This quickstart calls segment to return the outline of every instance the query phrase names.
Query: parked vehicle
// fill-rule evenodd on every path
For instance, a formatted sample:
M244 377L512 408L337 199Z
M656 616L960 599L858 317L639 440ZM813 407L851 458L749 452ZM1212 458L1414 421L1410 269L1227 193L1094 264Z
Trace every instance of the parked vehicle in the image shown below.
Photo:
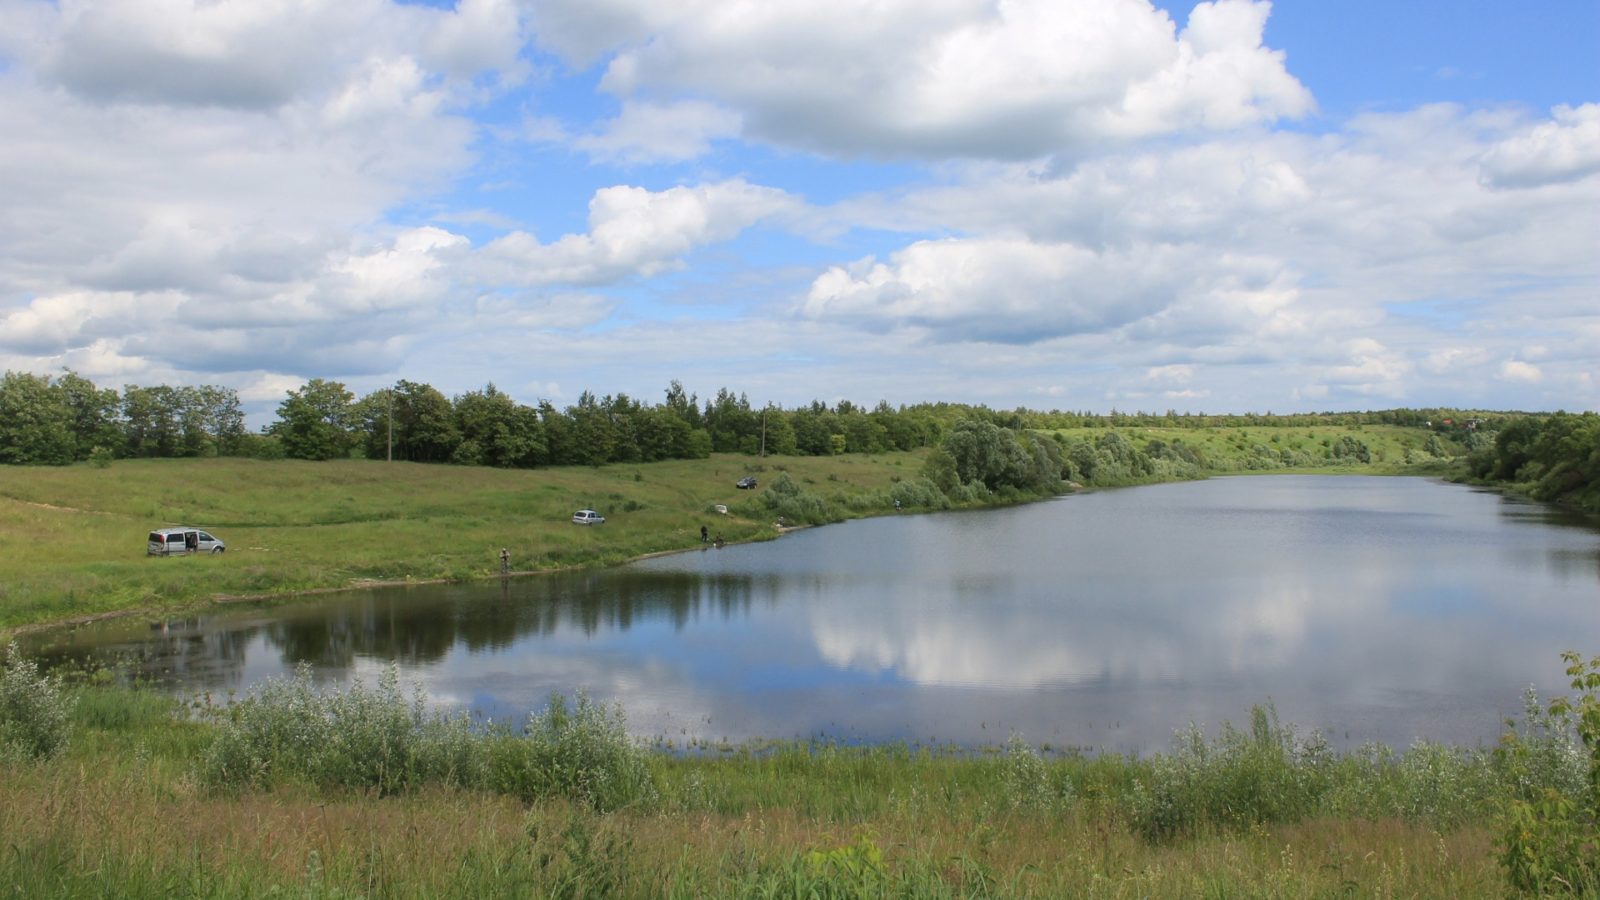
M753 476L747 476L740 479L736 484L737 489L753 489L757 487L757 479Z
M198 528L180 526L158 529L149 533L147 544L147 555L164 556L181 554L204 553L220 554L225 552L225 542Z
M593 509L581 509L573 515L572 521L577 524L591 525L604 523L605 518Z

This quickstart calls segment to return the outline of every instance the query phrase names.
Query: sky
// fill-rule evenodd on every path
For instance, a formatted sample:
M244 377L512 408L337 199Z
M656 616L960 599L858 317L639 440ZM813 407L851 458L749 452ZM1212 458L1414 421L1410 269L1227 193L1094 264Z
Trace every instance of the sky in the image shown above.
M55 375L68 367L103 386L216 383L237 389L257 427L305 380L338 379L359 395L407 378L454 395L492 383L523 403L573 404L583 390L659 401L672 379L704 398L725 386L757 403L948 401L1085 411L1280 412L1436 407L1600 410L1600 2L1177 0L458 0L0 0L0 368Z

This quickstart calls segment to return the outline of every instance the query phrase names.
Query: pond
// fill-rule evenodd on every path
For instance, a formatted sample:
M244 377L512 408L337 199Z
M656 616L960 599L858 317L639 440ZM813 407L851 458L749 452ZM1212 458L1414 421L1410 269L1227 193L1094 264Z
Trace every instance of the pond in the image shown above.
M1416 478L1285 476L1227 478L1084 493L1020 507L928 515L900 515L797 531L773 542L691 551L610 569L471 584L358 591L263 607L232 607L162 622L124 620L36 637L29 649L51 662L113 659L173 690L227 696L307 661L322 680L375 679L392 661L440 707L518 723L554 691L621 703L634 733L687 744L774 738L979 745L1003 743L1013 731L1034 744L1139 753L1165 749L1174 730L1192 721L1213 732L1225 721L1248 723L1251 705L1272 703L1283 721L1321 730L1339 747L1377 740L1401 748L1420 738L1468 745L1493 743L1531 684L1543 695L1566 690L1559 651L1600 654L1600 533L1593 522L1497 494Z

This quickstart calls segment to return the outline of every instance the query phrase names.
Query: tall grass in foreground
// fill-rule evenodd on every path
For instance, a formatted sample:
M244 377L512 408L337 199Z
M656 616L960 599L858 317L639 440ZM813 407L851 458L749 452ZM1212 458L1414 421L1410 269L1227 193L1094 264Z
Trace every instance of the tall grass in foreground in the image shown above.
M1592 689L1547 709L1530 696L1528 713L1495 752L1420 743L1400 752L1372 745L1343 754L1279 721L1269 706L1252 711L1248 727L1179 731L1169 752L1145 758L1044 754L1015 735L1005 746L972 753L901 746L845 747L816 741L750 747L704 757L648 752L628 736L620 708L556 697L517 731L429 713L421 690L403 691L392 667L372 685L319 689L306 671L268 683L227 709L190 710L157 694L85 685L61 697L72 741L54 757L14 755L0 762L0 896L467 896L636 897L1343 896L1502 896L1510 892L1595 894L1594 753L1585 716L1600 720Z
M651 753L629 736L623 712L579 695L573 705L556 695L519 730L474 724L467 716L432 714L420 687L407 697L392 666L371 687L359 679L345 690L318 687L305 666L291 678L268 679L241 701L201 712L213 736L195 768L200 784L232 791L263 789L288 782L393 795L432 786L493 792L528 802L558 798L595 810L664 809L737 815L754 808L785 807L816 819L845 822L897 810L949 816L971 809L1010 817L1084 815L1113 819L1150 843L1334 816L1373 820L1397 819L1444 831L1492 817L1506 800L1553 791L1578 803L1589 795L1587 758L1567 715L1544 711L1531 693L1514 754L1420 742L1400 753L1376 744L1337 754L1319 734L1301 735L1269 706L1253 709L1248 731L1226 725L1211 739L1193 725L1176 733L1170 752L1149 757L1042 755L1016 735L1003 747L976 754L895 746L855 748L811 741L739 748L715 760Z
M204 783L224 788L255 788L285 779L298 779L321 787L375 790L382 797L430 784L493 791L528 801L559 795L604 812L655 798L643 751L629 736L621 710L596 704L581 693L571 710L563 697L553 696L546 709L532 716L521 735L502 727L475 728L467 715L431 715L420 686L408 700L400 688L397 667L390 666L373 687L358 679L346 690L318 688L308 666L302 665L293 677L267 679L247 698L220 710L206 709L205 714L216 726L216 737L201 760L200 773Z

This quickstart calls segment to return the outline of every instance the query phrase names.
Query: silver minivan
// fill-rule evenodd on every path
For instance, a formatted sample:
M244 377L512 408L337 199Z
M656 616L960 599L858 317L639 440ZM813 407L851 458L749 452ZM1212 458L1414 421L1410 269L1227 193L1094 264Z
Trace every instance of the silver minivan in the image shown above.
M219 554L225 552L225 545L223 541L200 529L189 527L172 527L154 530L148 534L147 555L162 556L195 553L206 553Z
M605 518L595 510L589 509L580 509L574 515L572 521L577 524L582 524L591 525L604 523Z

